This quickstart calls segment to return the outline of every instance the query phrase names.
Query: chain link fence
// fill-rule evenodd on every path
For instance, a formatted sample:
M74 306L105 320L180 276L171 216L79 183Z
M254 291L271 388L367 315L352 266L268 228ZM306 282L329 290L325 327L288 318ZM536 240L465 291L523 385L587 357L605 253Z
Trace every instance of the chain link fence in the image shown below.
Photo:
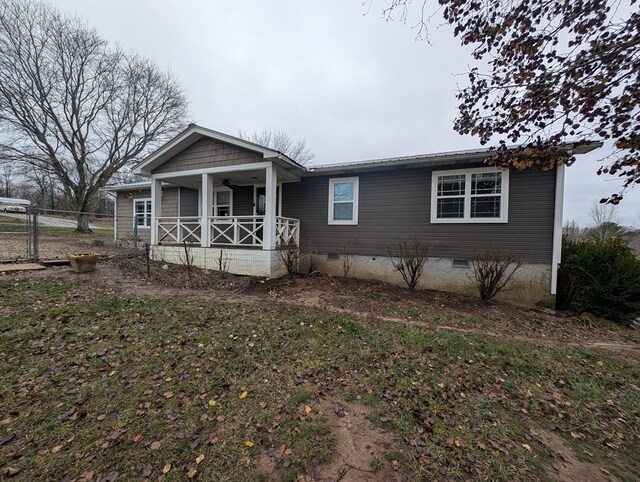
M67 259L70 254L95 253L103 257L130 256L144 254L146 233L139 231L139 226L144 225L143 221L136 222L134 217L117 217L108 214L42 209L31 207L24 213L16 213L0 212L0 262L33 261L41 261ZM85 233L77 230L79 216L87 218L89 230Z
M34 242L34 233L33 216L31 212L3 212L0 212L0 262L15 261L30 261L38 258L37 246Z

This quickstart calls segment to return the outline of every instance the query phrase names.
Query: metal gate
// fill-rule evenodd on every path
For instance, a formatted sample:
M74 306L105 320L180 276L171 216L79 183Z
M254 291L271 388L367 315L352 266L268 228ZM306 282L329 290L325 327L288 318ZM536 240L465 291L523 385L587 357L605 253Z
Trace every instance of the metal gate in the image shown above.
M38 230L37 209L30 209L23 213L0 212L0 262L31 261L37 261L39 257L37 240Z

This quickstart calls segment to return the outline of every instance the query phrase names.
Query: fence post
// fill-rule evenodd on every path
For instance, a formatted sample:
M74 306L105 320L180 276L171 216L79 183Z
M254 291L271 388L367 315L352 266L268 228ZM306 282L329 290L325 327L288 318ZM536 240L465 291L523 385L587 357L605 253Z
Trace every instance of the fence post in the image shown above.
M133 231L133 249L136 254L138 250L138 218L139 214L134 216Z
M33 207L31 215L31 238L32 248L31 253L33 261L38 262L39 260L39 242L38 219L38 207Z
M149 243L145 242L145 253L146 265L147 277L149 280L150 276L150 247Z

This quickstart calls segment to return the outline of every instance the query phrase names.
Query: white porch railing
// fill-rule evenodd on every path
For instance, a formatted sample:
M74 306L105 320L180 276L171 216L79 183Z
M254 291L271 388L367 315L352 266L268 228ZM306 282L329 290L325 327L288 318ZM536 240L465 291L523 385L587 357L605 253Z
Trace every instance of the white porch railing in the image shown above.
M214 216L209 218L210 232L210 238L211 245L252 246L263 246L264 216Z
M260 247L263 246L263 237L265 221L265 216L210 216L209 221L209 245ZM161 217L156 220L157 224L158 244L181 244L185 242L192 244L201 244L201 217ZM294 244L299 245L300 223L298 219L276 216L276 246Z
M200 243L201 239L201 225L199 217L161 217L156 219L157 225L157 239L159 244L165 243L174 244L174 243L181 244L185 242L190 243Z
M300 221L297 219L279 216L276 216L276 242L277 246L284 245L289 245L293 244L299 247Z

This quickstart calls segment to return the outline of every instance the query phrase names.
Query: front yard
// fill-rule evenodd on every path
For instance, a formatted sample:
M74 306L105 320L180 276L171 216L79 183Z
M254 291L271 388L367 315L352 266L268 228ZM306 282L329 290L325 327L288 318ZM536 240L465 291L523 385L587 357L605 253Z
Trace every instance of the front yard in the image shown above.
M154 286L145 286L150 295L127 293L127 287L73 280L68 277L0 277L0 465L3 476L15 480L225 480L496 480L573 478L577 480L640 479L640 374L634 357L621 358L611 352L461 332L465 321L473 328L501 331L488 311L500 312L500 306L486 307L486 313L462 315L456 323L444 302L426 306L399 302L379 313L356 316L357 307L321 307L290 302L287 281L247 294L257 302L239 302L242 296L213 291L190 297L178 292L153 296ZM524 332L542 315L520 309L530 317L522 323ZM429 327L437 321L456 325L458 331ZM589 331L568 318L566 331ZM391 315L411 321L403 324L388 319Z

